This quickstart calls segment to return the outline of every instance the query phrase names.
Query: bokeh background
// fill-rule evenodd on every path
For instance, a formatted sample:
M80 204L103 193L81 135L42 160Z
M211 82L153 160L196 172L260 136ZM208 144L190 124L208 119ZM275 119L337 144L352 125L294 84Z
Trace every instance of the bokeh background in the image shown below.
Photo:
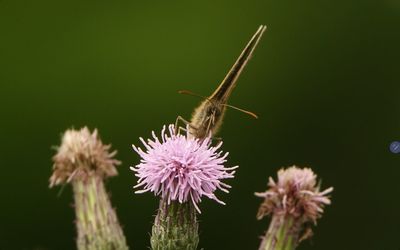
M321 0L297 1L141 1L43 1L0 0L0 186L0 249L74 249L75 228L70 187L58 197L59 189L48 189L48 179L51 173L53 146L60 144L60 135L66 129L83 127L98 128L104 142L112 144L122 162L117 176L106 183L132 249L147 249L152 221L158 202L152 194L134 195L132 188L136 180L129 168L140 160L130 147L132 143L139 144L138 136L149 137L151 130L159 131L163 124L173 123L178 114L188 118L200 99L177 94L178 90L187 89L203 95L209 95L223 78L248 40L260 24L266 24L268 29L240 79L229 103L255 112L261 117L256 121L237 111L229 109L220 135L224 138L224 150L230 152L229 165L241 165L235 179L227 182L233 186L230 195L218 193L227 206L206 200L201 205L201 246L205 249L258 249L259 239L268 225L268 220L257 221L255 215L260 201L252 192L265 190L268 176L274 176L279 168L295 164L312 167L323 180L323 187L334 186L333 201L319 222L313 240L302 243L300 249L399 249L400 197L400 155L389 152L389 143L400 139L400 86L399 82L400 52L400 2L396 0L333 1Z

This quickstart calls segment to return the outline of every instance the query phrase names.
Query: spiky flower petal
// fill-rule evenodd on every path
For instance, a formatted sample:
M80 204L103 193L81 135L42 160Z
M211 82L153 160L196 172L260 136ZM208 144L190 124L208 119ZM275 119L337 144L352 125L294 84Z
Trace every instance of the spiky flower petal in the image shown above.
M223 142L212 148L210 137L203 140L196 139L192 137L179 134L175 134L174 125L168 126L169 136L166 132L166 127L164 126L161 133L161 142L153 131L153 139L146 142L141 138L140 139L147 150L145 151L133 145L133 149L141 156L141 163L131 168L139 178L138 183L135 188L141 187L143 188L135 193L141 193L149 191L161 196L168 204L172 201L177 201L180 203L191 201L197 210L200 212L197 204L201 201L203 195L222 204L225 204L218 199L214 193L218 189L227 192L230 186L222 182L221 179L233 178L237 166L229 168L224 167L228 153L223 154L219 150Z

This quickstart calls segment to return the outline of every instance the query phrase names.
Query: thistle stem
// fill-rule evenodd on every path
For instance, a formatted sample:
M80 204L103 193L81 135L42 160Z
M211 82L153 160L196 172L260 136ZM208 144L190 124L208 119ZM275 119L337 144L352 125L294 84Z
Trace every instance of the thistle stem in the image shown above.
M159 209L152 229L151 244L151 248L154 250L196 250L199 241L198 230L198 222L196 218L196 211L192 203L188 202L182 204L176 201L172 201L169 205L165 200L161 199Z
M299 236L300 231L300 227L299 223L290 216L274 215L271 220L269 228L265 235L260 246L259 250L293 250L296 248Z
M74 194L77 231L78 231L77 246L78 250L88 250L119 249L123 250L128 249L124 235L120 226L115 212L111 205L110 201L105 189L103 181L100 177L95 174L91 174L88 178L81 180L74 180L72 183Z

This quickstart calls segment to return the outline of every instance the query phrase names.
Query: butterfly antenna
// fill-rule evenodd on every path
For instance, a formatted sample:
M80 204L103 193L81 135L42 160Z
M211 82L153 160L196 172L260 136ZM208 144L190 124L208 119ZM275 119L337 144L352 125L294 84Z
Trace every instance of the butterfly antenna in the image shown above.
M253 112L242 109L228 104L222 104L220 105L235 109L236 110L240 111L251 116L256 119L258 119L258 116L254 113Z
M178 92L179 94L183 94L197 97L204 99L212 103L212 101L207 97L200 95L188 90L179 90Z

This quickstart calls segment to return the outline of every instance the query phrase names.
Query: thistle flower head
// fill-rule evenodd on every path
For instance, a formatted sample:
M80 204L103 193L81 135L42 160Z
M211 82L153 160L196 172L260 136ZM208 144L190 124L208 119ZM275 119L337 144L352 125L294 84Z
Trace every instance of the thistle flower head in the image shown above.
M50 187L63 183L69 182L73 179L84 179L89 175L94 173L103 178L117 175L116 166L121 163L113 158L117 151L109 152L111 145L104 145L98 136L97 129L92 134L87 127L77 130L70 129L66 131L63 136L61 145L57 148L57 152L53 159L54 163L53 168L53 173L50 179Z
M149 191L154 192L155 195L159 195L169 203L172 201L177 201L181 203L191 201L199 212L200 211L197 205L200 202L203 195L222 204L225 204L217 198L214 193L218 189L227 192L230 186L222 182L221 179L233 178L237 166L229 168L224 167L228 153L223 154L220 150L222 142L213 148L211 145L211 138L206 138L201 140L179 134L175 134L173 125L168 126L169 136L166 132L166 127L164 126L161 133L161 142L153 131L153 139L146 142L141 138L140 139L147 150L145 151L133 145L133 149L137 152L142 159L139 165L131 168L139 178L138 183L134 188L141 187L143 188L135 193L141 193Z
M332 187L320 192L319 187L317 184L317 177L310 168L301 169L295 166L285 169L278 170L278 179L276 183L270 176L268 185L270 188L266 191L261 193L255 193L255 195L265 199L258 210L257 218L260 219L271 213L279 215L291 215L296 219L300 219L301 223L312 222L315 224L317 219L322 215L324 206L330 204L330 200L328 194L333 191Z

